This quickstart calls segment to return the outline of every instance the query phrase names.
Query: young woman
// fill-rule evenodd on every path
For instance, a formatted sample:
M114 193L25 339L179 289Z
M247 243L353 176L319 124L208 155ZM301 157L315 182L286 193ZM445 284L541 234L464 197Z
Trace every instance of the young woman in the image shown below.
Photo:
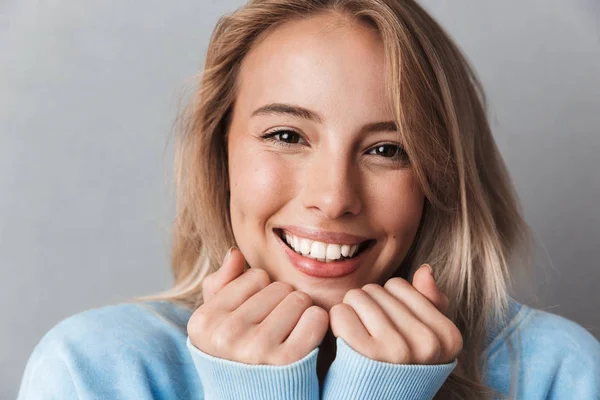
M530 237L505 167L486 121L484 96L480 84L456 46L435 21L412 0L256 0L220 20L211 39L201 83L183 118L177 148L178 199L172 265L176 283L171 291L132 302L90 310L64 320L46 334L29 359L21 387L20 399L80 398L243 399L543 399L598 399L600 395L600 344L584 329L570 320L520 304L509 295L510 273L528 266L516 256L527 252Z

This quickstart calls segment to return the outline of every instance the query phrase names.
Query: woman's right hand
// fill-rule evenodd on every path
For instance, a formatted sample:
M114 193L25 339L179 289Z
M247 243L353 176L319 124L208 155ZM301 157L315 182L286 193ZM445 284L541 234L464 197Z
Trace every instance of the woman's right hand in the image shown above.
M309 294L293 289L291 285L281 282L272 282L264 269L250 268L244 273L245 260L242 254L237 248L233 248L228 253L221 268L203 280L204 303L193 313L187 325L187 330L191 343L200 350L212 356L248 364L286 365L302 359L320 344L326 334L329 324L329 316L325 310L313 304Z

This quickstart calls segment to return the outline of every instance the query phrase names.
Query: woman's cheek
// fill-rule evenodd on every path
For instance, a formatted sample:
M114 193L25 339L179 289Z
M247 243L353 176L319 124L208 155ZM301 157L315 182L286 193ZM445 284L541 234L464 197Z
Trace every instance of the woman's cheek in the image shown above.
M232 183L230 203L232 228L237 244L250 266L266 269L272 277L273 271L269 264L269 258L264 251L268 246L268 236L272 233L267 231L273 221L272 217L277 215L284 208L288 201L292 179L291 180L290 172L280 158L269 152L247 152L240 152L240 157L230 164L230 179ZM278 223L288 223L294 221L285 221L277 219Z
M231 156L238 155L231 160L230 167L232 223L236 221L241 224L250 222L254 225L258 223L262 224L284 206L286 199L293 181L285 162L279 156L268 151L246 151L237 152Z
M285 163L278 157L268 152L260 152L250 159L242 169L240 184L245 187L245 195L250 207L252 207L258 211L261 208L269 209L280 202L281 194L285 193L289 182L288 171L285 167Z
M411 173L404 171L399 177L399 179L388 180L387 183L382 182L380 187L382 191L378 193L385 193L389 195L385 196L378 196L375 202L377 206L372 208L374 211L373 219L378 221L379 226L387 233L387 237L393 244L389 247L393 248L392 265L397 265L403 260L414 240L420 224L423 210L424 195L413 177Z

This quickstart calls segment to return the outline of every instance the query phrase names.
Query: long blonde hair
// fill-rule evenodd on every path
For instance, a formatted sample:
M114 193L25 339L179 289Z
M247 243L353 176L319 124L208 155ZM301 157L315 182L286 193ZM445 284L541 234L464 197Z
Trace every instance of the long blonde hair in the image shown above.
M426 199L420 227L409 253L397 270L413 273L423 262L432 265L439 288L449 297L448 316L463 333L464 345L456 368L435 398L483 399L495 394L482 383L487 360L482 353L482 344L489 323L501 323L507 317L512 264L517 254L530 255L531 233L522 216L516 193L492 136L486 116L487 104L481 84L467 61L449 35L414 0L254 0L232 13L224 16L218 22L211 37L204 68L199 84L179 120L175 147L176 217L173 229L172 266L175 282L171 290L139 300L158 299L173 301L194 310L202 304L201 280L220 267L224 254L235 242L229 218L228 180L226 139L241 61L257 38L283 23L323 13L330 13L365 24L377 31L384 44L387 87L402 140Z

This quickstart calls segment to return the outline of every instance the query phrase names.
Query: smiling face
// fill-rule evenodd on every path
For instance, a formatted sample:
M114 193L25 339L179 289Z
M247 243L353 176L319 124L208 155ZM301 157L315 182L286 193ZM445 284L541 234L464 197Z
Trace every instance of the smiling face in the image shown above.
M383 45L376 33L365 27L327 14L307 19L287 22L264 36L244 58L240 73L238 90L228 136L228 154L231 222L236 242L250 266L265 269L273 280L283 281L309 294L316 304L326 309L341 301L346 291L373 282L383 284L399 266L409 250L417 232L423 209L424 196L418 185L393 123L393 115L384 84L384 58Z

